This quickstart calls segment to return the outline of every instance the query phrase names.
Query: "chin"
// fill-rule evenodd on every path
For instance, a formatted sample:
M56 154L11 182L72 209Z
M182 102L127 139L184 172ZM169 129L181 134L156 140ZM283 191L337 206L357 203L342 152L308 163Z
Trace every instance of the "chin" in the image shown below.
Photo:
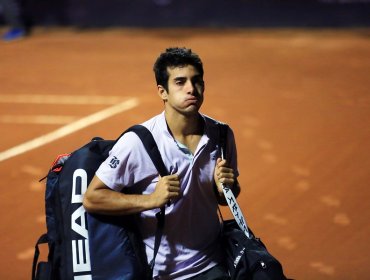
M195 108L194 108L190 110L186 110L183 112L184 114L189 116L198 115L199 113L199 108L197 107Z

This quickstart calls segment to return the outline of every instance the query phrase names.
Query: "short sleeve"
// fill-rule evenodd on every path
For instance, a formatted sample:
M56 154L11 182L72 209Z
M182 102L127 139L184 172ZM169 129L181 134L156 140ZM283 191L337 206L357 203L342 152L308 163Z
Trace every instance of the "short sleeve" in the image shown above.
M128 187L132 186L147 176L153 175L156 171L139 137L134 132L128 132L121 137L113 147L109 154L108 158L102 163L96 172L96 176L106 185L110 188L117 191L121 191L124 187Z

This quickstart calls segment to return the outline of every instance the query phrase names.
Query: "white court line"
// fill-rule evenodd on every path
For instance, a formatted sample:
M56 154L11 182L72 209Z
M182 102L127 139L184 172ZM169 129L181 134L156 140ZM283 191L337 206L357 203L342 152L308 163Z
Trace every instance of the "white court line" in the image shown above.
M39 147L75 132L86 127L110 117L117 114L131 109L138 106L139 102L137 98L132 98L120 103L88 116L78 120L75 122L64 126L50 133L46 134L34 139L9 149L0 153L0 162L13 157L24 153Z
M23 95L17 95L0 95L0 103L20 103L31 104L29 103L36 104L53 104L81 105L85 104L86 105L93 105L116 104L122 101L122 96L94 96L86 95L88 96L76 95L39 95L35 94Z
M0 123L22 124L48 124L46 125L66 124L70 123L76 120L78 118L74 116L67 116L59 115L61 116L53 115L55 116L45 115L38 115L34 116L28 115L0 115Z

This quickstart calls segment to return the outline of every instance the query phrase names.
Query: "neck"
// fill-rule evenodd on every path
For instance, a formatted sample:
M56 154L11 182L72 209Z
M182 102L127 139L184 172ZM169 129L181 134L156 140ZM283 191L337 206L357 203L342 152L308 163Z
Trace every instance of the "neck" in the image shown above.
M203 123L202 118L199 113L195 114L188 115L172 114L166 111L165 114L167 124L171 132L175 138L178 137L184 137L192 135L202 135L203 133Z

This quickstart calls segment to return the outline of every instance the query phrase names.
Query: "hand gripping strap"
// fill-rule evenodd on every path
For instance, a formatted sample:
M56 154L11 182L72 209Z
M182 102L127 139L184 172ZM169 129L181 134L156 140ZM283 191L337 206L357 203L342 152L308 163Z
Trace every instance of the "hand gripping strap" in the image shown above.
M229 187L223 184L222 183L222 187L225 198L230 209L237 223L241 230L245 233L248 238L251 238L251 234L250 234L246 220L245 220L241 210L233 193ZM219 123L220 140L221 152L221 158L224 159L226 158L227 137L228 129L229 129L228 125L221 123Z

